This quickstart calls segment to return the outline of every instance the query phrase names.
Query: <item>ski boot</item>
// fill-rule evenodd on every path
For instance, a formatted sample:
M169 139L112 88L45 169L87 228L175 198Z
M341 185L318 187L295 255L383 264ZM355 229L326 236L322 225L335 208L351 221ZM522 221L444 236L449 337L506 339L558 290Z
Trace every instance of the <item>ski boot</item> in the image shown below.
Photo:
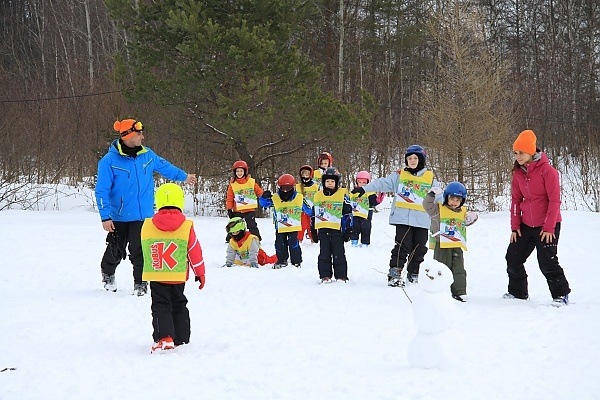
M134 284L134 294L138 296L139 297L143 296L146 294L147 294L148 287L147 286L147 282L141 282L143 283L138 283Z
M102 281L104 284L104 289L107 291L117 292L117 287L115 278L115 274L111 275L102 272Z
M401 277L401 269L396 267L393 267L389 269L388 278L388 286L393 287L404 287L404 283Z

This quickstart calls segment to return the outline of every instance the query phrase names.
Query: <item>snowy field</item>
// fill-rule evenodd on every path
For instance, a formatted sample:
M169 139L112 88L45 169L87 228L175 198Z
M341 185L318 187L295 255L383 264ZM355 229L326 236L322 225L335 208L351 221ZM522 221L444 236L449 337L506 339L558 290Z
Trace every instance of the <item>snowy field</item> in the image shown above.
M533 254L527 264L531 301L503 300L507 282L504 257L510 233L508 212L485 214L469 230L469 249L464 255L468 274L468 303L457 304L455 328L461 339L454 345L460 356L450 370L422 370L409 367L406 349L416 333L410 300L419 292L419 287L388 288L385 276L394 235L386 209L375 215L371 248L346 248L350 282L319 285L317 267L318 245L303 243L303 268L270 269L220 268L225 258L225 218L193 217L206 262L206 288L200 292L193 281L186 286L192 325L191 343L168 354L150 354L151 336L150 296L132 297L132 267L127 260L117 270L118 293L102 291L99 263L104 249L104 233L97 213L89 207L62 207L62 211L1 211L0 216L1 241L0 308L0 369L13 368L0 373L0 400L60 399L282 399L458 399L512 399L600 399L600 340L600 269L590 252L595 242L592 227L600 224L600 214L564 211L558 255L572 289L571 306L552 308L549 291ZM273 255L274 231L270 219L259 219L264 249Z

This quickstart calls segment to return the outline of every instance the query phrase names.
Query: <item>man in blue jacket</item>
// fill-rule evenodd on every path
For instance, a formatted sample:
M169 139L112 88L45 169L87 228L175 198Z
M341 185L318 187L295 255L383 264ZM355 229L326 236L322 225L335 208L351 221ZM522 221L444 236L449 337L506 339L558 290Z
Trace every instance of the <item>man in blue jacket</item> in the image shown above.
M105 289L115 292L117 288L114 273L121 260L126 258L126 246L129 245L129 258L133 265L134 294L141 296L147 293L147 283L142 281L143 257L141 243L141 228L145 218L154 216L154 171L170 180L193 184L197 182L195 174L188 174L156 154L149 148L142 145L143 138L143 124L133 118L114 122L114 129L120 133L120 137L111 144L107 153L98 163L98 172L95 193L98 208L102 222L103 229L108 232L106 249L101 262L102 279Z

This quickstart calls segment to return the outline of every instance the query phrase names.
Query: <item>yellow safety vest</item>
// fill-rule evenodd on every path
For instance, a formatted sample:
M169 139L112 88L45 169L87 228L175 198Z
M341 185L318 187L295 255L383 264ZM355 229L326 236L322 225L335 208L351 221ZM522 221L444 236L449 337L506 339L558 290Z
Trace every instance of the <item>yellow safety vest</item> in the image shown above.
M465 220L466 211L466 207L461 207L461 211L456 212L438 202L440 209L440 230L437 239L440 243L440 248L461 248L466 251L467 249L467 236ZM435 248L435 242L430 242L430 247L432 243Z
M272 198L275 210L274 217L278 232L282 233L298 231L302 230L301 221L303 198L302 194L297 192L294 200L283 202L278 194L274 194Z
M304 186L304 188L301 183L296 184L296 191L299 193L303 194L304 200L310 208L312 208L314 204L314 196L319 189L319 185L315 182L312 186L308 187Z
M353 217L360 217L366 219L368 218L369 208L370 210L369 196L375 194L375 192L366 192L360 197L356 194L351 194L349 195L352 207Z
M151 218L146 218L143 224L141 232L141 239L144 261L142 276L142 281L181 282L185 282L187 278L187 260L189 235L193 225L192 221L186 220L176 231L162 231L155 226Z
M425 211L423 207L423 201L426 195L431 189L433 181L433 174L431 171L427 171L421 176L415 176L408 172L409 171L401 170L398 186L396 193L395 204L396 207L416 210L421 211Z
M345 192L340 187L336 192L330 196L325 196L322 190L316 193L314 198L315 222L315 227L317 230L323 228L329 228L339 230L341 230L341 223Z
M258 208L258 201L256 193L254 192L255 178L249 178L246 183L240 184L237 180L231 183L232 189L234 193L235 209L237 211L256 209Z
M258 237L256 235L250 234L247 239L243 242L241 247L236 240L232 238L229 243L232 248L236 251L236 255L234 260L234 264L239 265L250 266L251 263L249 259L249 250L254 239L258 240Z

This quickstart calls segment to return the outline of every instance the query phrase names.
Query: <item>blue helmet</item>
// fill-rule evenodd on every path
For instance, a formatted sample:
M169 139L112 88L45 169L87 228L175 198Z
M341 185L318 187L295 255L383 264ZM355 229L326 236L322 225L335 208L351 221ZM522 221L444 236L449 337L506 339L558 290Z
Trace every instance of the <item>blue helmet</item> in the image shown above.
M413 154L417 155L419 159L419 163L417 169L421 169L424 168L426 160L426 153L423 147L419 145L411 145L406 149L405 154L405 163L406 161L406 157Z
M466 199L467 195L467 189L462 183L458 182L450 182L446 187L443 192L444 198L444 204L448 204L448 196L455 196L462 198L460 205L461 206L463 205Z

